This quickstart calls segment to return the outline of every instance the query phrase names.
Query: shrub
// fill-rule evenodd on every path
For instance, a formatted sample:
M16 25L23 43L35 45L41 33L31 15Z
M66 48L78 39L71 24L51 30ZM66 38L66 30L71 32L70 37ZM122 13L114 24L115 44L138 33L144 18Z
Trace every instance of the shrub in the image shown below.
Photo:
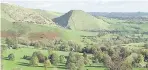
M38 66L38 61L39 63L37 56L32 56L30 61L30 65L33 66Z
M50 56L50 60L53 65L57 65L58 63L59 58L58 60L59 56L55 53L54 53Z
M78 54L74 54L73 52L70 52L66 63L66 68L67 66L68 70L83 70L84 64L84 57L83 56Z
M28 46L30 44L29 40L21 39L19 39L18 42L20 44Z
M12 47L13 49L17 49L18 48L17 43L17 42L16 38L6 38L6 40L5 41L9 48Z
M148 63L147 61L146 68L148 68Z
M30 60L31 58L31 56L24 55L23 58L23 59Z
M45 70L46 70L48 69L46 68L51 66L51 63L49 59L45 60L44 64Z
M13 61L14 59L15 61L15 57L13 53L12 53L8 55L8 59Z
M7 50L7 46L3 45L1 45L1 56L3 59L3 53Z
M35 51L37 52L34 52L32 56L37 56L39 62L42 63L45 61L45 56L39 51Z
M148 49L148 44L144 44L145 49Z
M59 58L60 62L61 63L65 63L66 60L64 55L60 55L60 60Z

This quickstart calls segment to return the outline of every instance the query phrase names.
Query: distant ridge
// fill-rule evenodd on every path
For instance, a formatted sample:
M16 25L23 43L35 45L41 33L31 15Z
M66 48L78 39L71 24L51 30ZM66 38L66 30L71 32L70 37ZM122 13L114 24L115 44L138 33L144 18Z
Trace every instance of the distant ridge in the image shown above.
M54 19L53 20L55 23L63 27L74 30L103 30L108 29L109 24L105 22L101 19L97 19L97 18L81 10L72 10L68 12L61 16Z

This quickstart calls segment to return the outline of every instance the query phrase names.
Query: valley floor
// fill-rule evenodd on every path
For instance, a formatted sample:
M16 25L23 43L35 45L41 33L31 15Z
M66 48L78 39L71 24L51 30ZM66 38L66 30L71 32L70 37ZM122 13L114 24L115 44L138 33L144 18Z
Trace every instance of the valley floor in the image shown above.
M4 53L3 55L4 59L2 59L2 66L3 70L11 70L15 68L21 68L23 70L45 70L43 64L38 64L40 65L36 67L32 67L28 65L29 63L29 61L24 59L22 59L24 55L26 55L31 56L34 51L41 51L44 55L48 55L48 54L47 50L43 50L28 48L22 48L18 49L17 50L15 49L9 49L5 52ZM105 70L105 66L104 68L103 64L91 64L93 65L89 65L85 66L85 70ZM65 64L59 64L56 66L52 66L47 69L48 70L66 70ZM14 53L15 57L15 60L13 61L7 60L7 58L6 58L10 53ZM69 52L59 51L54 51L59 55L63 55L68 56ZM132 70L148 70L145 68L135 68Z

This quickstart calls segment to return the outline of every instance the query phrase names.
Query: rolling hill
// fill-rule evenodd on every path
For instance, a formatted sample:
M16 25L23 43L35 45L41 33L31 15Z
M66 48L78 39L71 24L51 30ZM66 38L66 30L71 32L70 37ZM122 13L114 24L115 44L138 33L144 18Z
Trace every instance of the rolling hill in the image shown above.
M1 18L4 18L10 21L15 22L24 22L38 24L53 24L54 23L50 18L46 18L46 16L41 13L40 13L37 11L33 9L26 8L19 6L11 4L3 3L1 3L1 14L2 14ZM48 15L50 15L49 13Z
M13 30L17 30L21 32L21 30L24 31L22 30L26 31L26 34L22 34L24 35L21 37L30 38L34 38L38 40L42 39L46 39L46 37L51 36L52 36L52 34L65 40L73 40L78 42L82 41L80 40L81 36L95 36L100 33L102 32L114 33L114 32L118 33L122 32L126 35L128 34L126 33L137 32L146 33L147 31L147 23L138 24L133 22L134 23L130 23L124 20L115 19L103 17L97 17L97 18L83 11L79 10L72 10L62 15L61 13L53 12L37 9L30 9L14 5L3 3L1 3L1 21L2 19L1 25L4 27L1 27L1 28L2 35L6 35L8 36L13 34L9 33L6 33ZM125 33L124 33L125 31L129 31ZM109 36L106 37L109 38ZM15 22L16 24L13 23ZM56 23L57 25L54 24ZM45 25L46 24L48 25ZM63 28L64 27L66 28ZM99 31L100 29L100 32ZM94 32L91 32L92 31Z
M23 31L27 31L21 36L19 36L27 39L33 38L34 40L47 39L45 38L53 34L57 34L57 37L61 38L65 40L73 40L79 42L80 42L80 36L85 34L86 35L96 35L96 33L80 31L77 31L65 29L62 27L60 27L54 24L54 23L51 19L57 17L61 15L62 14L57 12L53 12L37 9L30 9L15 5L13 5L5 3L1 3L1 26L2 26L0 31L1 31L2 36L0 37L4 38L3 37L5 38L9 36L11 36L15 33L11 33L15 30L20 32ZM32 16L30 16L28 15L32 14ZM38 17L33 17L33 16L37 16ZM49 23L53 23L53 24L51 24ZM43 21L48 21L46 22ZM49 37L48 39L50 39ZM45 37L42 37L43 36Z
M74 30L87 30L85 31L92 30L104 30L108 29L109 24L105 22L101 19L97 19L97 18L81 10L73 10L69 11L68 13L66 13L63 15L52 20L55 22L55 23L63 27Z

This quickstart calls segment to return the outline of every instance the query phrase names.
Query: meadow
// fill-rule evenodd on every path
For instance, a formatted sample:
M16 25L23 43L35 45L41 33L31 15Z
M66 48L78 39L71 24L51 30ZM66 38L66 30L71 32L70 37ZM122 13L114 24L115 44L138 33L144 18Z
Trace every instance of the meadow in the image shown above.
M2 59L3 69L6 70L11 70L15 68L21 68L23 70L44 70L44 66L42 63L38 64L40 65L35 67L29 66L29 61L24 59L22 59L24 55L26 55L31 56L34 51L40 51L45 55L47 56L48 55L48 51L46 50L44 50L40 49L42 50L30 48L21 48L19 49L9 49L6 51L5 51L3 55L4 55L5 59L3 61ZM84 70L104 70L106 69L101 62L99 65L99 63L97 64L92 64L91 66L87 65L86 65ZM57 66L53 66L53 65L46 70L66 70L65 64L63 64L59 63ZM15 60L13 61L7 60L7 56L11 53L14 53L15 57ZM54 52L59 54L57 55L63 55L68 56L69 52L59 51L55 51ZM145 68L135 68L132 70L148 70Z

